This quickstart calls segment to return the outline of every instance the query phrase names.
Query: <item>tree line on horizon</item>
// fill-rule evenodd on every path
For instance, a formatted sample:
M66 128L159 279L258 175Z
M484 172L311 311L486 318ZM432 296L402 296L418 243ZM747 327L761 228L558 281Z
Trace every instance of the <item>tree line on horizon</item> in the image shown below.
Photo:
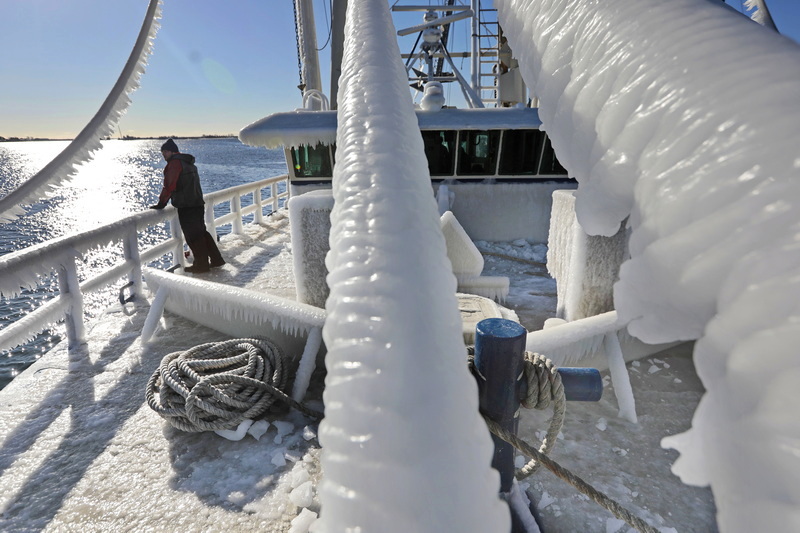
M223 138L238 137L234 134L204 134L200 136L187 136L171 135L149 136L140 137L128 135L125 135L120 138L116 138L118 140L146 140L150 139L159 140L165 140L170 138L175 139L191 139L214 138ZM39 141L72 140L72 139L38 138L40 137L11 137L7 138L0 135L0 142L16 142ZM115 138L110 136L102 137L102 140L111 140Z

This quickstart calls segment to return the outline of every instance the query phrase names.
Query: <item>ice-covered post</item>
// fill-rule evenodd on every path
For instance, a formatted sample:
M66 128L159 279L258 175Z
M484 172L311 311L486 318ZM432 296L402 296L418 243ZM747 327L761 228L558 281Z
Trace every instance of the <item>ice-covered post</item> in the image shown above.
M238 192L234 194L231 200L231 211L237 215L233 220L232 225L232 233L240 236L243 232L242 216L241 203L241 198Z
M138 247L138 233L135 225L133 225L126 235L123 241L123 251L125 260L132 262L132 267L129 279L133 284L132 294L137 295L141 294L142 273L140 257Z
M337 162L333 178L334 209L331 214L330 251L326 259L330 290L323 336L328 352L326 357L325 416L319 431L325 475L319 490L322 513L314 531L321 533L355 530L389 533L460 531L509 532L511 525L508 507L498 496L499 474L491 468L492 442L478 409L477 385L468 371L453 275L430 182L424 148L387 2L383 0L352 0L348 3L343 67L339 87L337 143Z
M270 190L272 201L272 206L271 213L275 213L279 208L277 183L272 183ZM287 187L288 189L288 182Z
M258 224L263 223L263 211L262 188L259 186L254 190L253 195L253 201L257 208L255 212L255 222Z
M174 216L170 219L169 224L171 236L175 241L175 245L173 251L173 260L176 265L185 265L185 258L183 248L183 241L182 234L176 209Z
M83 320L83 299L77 274L74 256L70 256L63 262L58 270L58 280L60 297L69 299L69 306L66 312L65 322L69 349L73 349L85 342L85 330Z
M207 230L215 239L217 238L215 217L214 214L214 206L213 202L207 202L205 206L205 219Z

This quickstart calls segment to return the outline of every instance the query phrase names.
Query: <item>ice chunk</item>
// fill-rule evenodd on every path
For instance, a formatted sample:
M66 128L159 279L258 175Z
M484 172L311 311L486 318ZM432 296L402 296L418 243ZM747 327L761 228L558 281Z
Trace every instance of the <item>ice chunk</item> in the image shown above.
M313 486L311 481L307 481L292 490L289 496L290 500L298 507L308 507L312 505L313 501Z
M253 420L244 420L237 426L236 430L216 430L215 433L229 440L236 441L241 440L248 432L248 430L253 423Z
M318 514L305 508L304 508L297 517L294 518L291 522L291 526L288 533L307 533L312 524L317 520Z

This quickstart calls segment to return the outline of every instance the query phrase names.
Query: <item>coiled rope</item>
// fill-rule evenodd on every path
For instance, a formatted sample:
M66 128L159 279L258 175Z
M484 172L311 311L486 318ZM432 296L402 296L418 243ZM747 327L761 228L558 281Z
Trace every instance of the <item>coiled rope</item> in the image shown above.
M566 408L566 400L563 385L556 366L548 359L540 354L525 352L523 372L528 386L525 396L519 400L525 408L545 409L552 404L554 412L548 431L539 449L533 447L488 417L483 417L490 431L495 435L532 459L515 473L516 479L520 480L530 476L543 465L558 477L589 497L596 503L610 512L616 517L643 533L658 533L657 529L651 526L618 503L551 459L547 455L553 448L564 421ZM473 365L473 348L469 347L468 355L469 363Z
M309 416L322 419L322 414L295 401L284 392L287 382L285 356L277 345L265 339L235 339L227 341L198 345L186 351L173 352L164 357L158 369L152 375L146 387L146 399L149 406L176 428L188 432L212 431L226 429L234 429L244 420L252 420L264 413L279 399Z

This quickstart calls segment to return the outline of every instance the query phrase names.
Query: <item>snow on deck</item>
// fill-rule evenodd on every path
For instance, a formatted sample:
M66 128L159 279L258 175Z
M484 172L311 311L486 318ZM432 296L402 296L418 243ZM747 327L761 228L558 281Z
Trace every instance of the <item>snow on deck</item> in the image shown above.
M213 433L187 434L174 429L147 406L143 398L147 380L165 355L203 343L225 340L225 335L168 313L169 332L143 347L138 337L149 308L145 303L111 308L91 326L85 353L69 355L63 342L15 380L0 393L0 530L214 531L290 531L291 521L306 508L294 531L302 533L320 510L315 488L320 478L315 422L295 412L268 414L274 422L258 442L252 435L234 443ZM607 376L603 400L593 404L569 403L564 429L552 456L651 523L680 531L714 531L714 508L710 490L685 486L668 470L677 453L659 448L660 437L686 429L702 390L691 362L690 351L684 347L629 365L639 413L639 425L617 418L617 406ZM262 225L246 225L244 235L225 235L220 244L228 265L197 277L293 298L292 264L288 217L279 212ZM555 282L544 273L545 245L520 240L506 243L477 242L486 259L485 274L510 276L511 284L506 304L514 309L527 329L534 329L556 311ZM539 507L547 531L626 531L611 515L544 470L522 483ZM549 412L522 411L519 434L534 444L546 431ZM321 380L317 375L308 396L319 409Z
M223 341L228 336L168 314L168 332L144 347L138 337L150 306L145 303L110 308L92 326L87 337L91 340L82 352L69 354L62 342L0 392L0 529L4 530L225 531L287 531L301 504L315 510L310 479L318 479L316 425L296 412L270 413L268 419L277 420L258 441L250 436L233 443L213 433L185 434L171 427L144 403L145 383L166 354L207 342ZM265 226L248 225L244 235L223 237L221 247L228 263L203 278L293 297L288 234L288 217L278 213ZM310 396L320 398L320 390L312 391Z

